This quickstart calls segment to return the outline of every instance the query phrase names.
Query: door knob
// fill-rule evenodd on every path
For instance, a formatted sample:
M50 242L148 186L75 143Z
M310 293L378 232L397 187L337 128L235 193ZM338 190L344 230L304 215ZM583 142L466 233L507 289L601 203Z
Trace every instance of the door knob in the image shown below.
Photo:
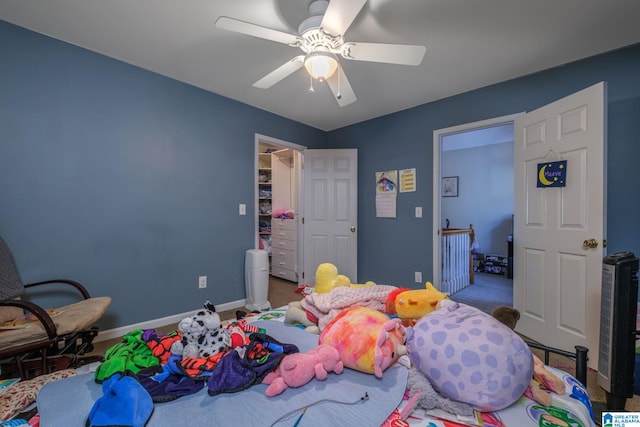
M356 229L356 227L352 226L350 229L351 232L354 233L355 233Z
M595 248L598 246L598 242L597 239L591 238L592 239L587 239L583 241L583 248L587 249L591 248Z

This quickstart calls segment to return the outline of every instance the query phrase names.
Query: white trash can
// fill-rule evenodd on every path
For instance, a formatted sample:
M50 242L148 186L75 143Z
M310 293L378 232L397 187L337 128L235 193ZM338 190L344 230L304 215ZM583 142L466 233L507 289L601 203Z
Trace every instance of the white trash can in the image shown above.
M269 260L267 250L251 249L246 251L245 262L245 269L246 307L252 311L260 311L270 309L271 305L268 301L269 275Z

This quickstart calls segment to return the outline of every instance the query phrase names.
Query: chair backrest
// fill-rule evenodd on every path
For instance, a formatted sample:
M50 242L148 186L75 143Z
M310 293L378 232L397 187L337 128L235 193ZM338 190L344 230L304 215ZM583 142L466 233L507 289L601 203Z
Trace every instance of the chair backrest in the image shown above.
M16 297L24 292L23 284L21 280L12 254L3 238L0 236L0 300Z

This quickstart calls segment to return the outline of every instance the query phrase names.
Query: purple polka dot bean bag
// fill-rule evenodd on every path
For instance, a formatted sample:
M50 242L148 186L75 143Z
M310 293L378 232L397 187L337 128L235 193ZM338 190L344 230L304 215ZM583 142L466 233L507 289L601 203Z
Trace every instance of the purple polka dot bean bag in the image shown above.
M452 302L448 305L422 317L413 328L407 328L407 351L413 365L426 375L434 387L442 394L454 400L469 404L479 411L487 412L502 409L510 405L521 397L532 378L533 362L531 350L519 336L509 328L491 316L473 307Z

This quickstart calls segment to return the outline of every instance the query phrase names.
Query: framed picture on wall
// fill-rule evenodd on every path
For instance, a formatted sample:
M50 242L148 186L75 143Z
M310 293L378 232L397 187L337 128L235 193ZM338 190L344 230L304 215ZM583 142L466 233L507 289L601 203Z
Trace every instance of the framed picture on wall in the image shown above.
M448 177L442 177L442 197L458 197L458 176L452 176Z

